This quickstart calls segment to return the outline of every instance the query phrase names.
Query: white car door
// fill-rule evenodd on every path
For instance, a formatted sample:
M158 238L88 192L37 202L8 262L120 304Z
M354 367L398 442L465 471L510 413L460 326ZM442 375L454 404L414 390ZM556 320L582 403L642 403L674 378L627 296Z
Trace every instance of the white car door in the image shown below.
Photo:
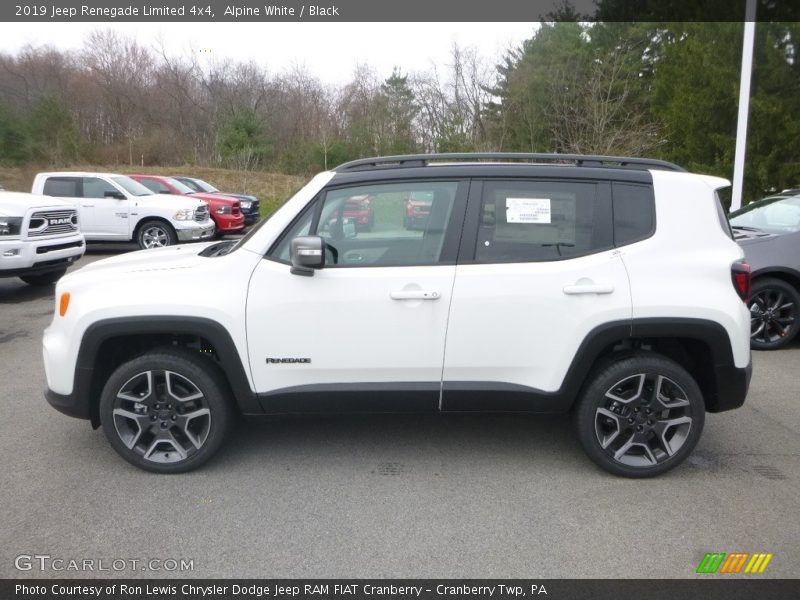
M443 410L552 410L562 399L557 395L581 344L596 327L631 321L632 308L628 278L618 251L614 249L610 183L530 180L474 182L453 292L443 375Z
M468 183L455 181L428 181L424 182L364 184L332 189L318 197L283 235L252 275L248 296L247 313L248 344L253 380L267 412L366 410L370 411L437 410L439 406L442 364L457 250ZM321 236L327 244L326 266L309 277L291 274L289 250L292 238L308 234ZM414 193L429 193L432 201L427 221L414 229L404 227L406 200Z
M130 200L124 192L112 183L102 178L96 177L84 177L82 205L86 211L91 211L91 229L93 234L100 236L104 239L116 239L125 240L129 239Z

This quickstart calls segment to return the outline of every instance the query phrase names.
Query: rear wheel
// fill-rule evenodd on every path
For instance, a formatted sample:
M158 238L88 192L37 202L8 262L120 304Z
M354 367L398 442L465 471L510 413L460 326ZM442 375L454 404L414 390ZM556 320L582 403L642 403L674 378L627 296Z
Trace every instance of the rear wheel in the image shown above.
M152 220L144 223L139 227L137 234L137 242L140 248L145 249L155 248L168 246L176 244L177 240L177 236L173 228L168 224L164 222L156 220Z
M67 269L63 268L56 271L52 271L41 274L20 276L20 279L26 283L33 286L41 286L52 285L57 281L65 274Z
M704 424L705 408L702 394L697 384L688 372L676 362L657 354L638 353L607 363L596 370L583 390L574 414L575 425L580 442L590 458L604 469L616 475L636 478L653 476L666 472L681 463L691 452L699 439Z
M767 350L778 349L788 344L797 334L800 327L800 295L793 286L779 279L767 278L753 281L749 306L751 317L751 345L752 349Z
M232 419L232 413L224 381L215 364L209 359L179 348L167 348L150 352L124 363L111 375L102 392L100 403L100 415L103 429L113 448L127 461L144 470L165 473L185 472L199 467L211 458L222 445Z

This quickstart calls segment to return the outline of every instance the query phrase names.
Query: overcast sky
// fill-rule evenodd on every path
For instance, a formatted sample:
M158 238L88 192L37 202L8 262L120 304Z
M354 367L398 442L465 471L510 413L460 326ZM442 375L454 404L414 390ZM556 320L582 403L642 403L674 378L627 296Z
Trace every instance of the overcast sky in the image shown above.
M155 45L159 35L165 39L170 54L198 53L202 61L229 58L245 61L254 60L275 73L296 65L305 66L309 72L327 83L340 83L348 80L356 64L365 63L375 67L380 76L388 76L396 65L406 72L425 70L433 63L447 65L449 52L454 42L465 47L476 47L480 55L494 62L502 56L505 50L532 36L537 23L307 23L290 22L277 24L267 23L122 23L108 24L86 23L47 23L3 25L0 37L0 51L15 53L26 44L39 45L49 44L61 49L81 49L88 33L96 29L113 29L137 39L142 44Z

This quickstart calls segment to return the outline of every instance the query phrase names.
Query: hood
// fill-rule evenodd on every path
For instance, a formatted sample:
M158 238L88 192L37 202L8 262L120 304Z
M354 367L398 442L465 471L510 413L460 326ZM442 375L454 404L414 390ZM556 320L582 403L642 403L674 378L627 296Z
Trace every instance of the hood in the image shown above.
M34 208L49 208L68 209L75 208L72 203L48 196L27 193L2 191L0 194L0 216L24 216L29 209Z
M141 206L151 206L169 209L195 209L200 206L199 199L193 199L187 196L172 194L153 194L144 196L134 196L131 199Z
M208 242L204 243L195 243L135 251L104 259L91 263L66 276L65 278L87 274L94 274L104 271L104 275L119 274L128 274L138 272L147 272L188 269L209 259L198 256L202 250L215 242Z
M185 196L198 198L210 203L229 205L239 204L239 200L233 197L217 193L195 192Z
M258 198L252 195L243 194L239 193L224 192L220 192L221 194L242 200L253 202L257 202Z

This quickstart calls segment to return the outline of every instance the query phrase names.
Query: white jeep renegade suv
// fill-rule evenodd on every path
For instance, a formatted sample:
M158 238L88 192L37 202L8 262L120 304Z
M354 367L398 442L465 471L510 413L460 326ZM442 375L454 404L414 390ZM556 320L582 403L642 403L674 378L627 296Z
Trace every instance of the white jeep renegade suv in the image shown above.
M748 292L749 270L729 230L716 193L726 180L688 173L669 163L642 159L565 155L446 154L392 157L354 161L318 175L242 240L135 253L99 261L61 279L56 290L56 314L43 339L49 403L63 412L103 427L112 446L129 462L153 472L181 472L200 466L220 448L235 411L247 415L341 412L483 411L572 412L579 440L591 459L612 473L634 477L652 476L676 466L692 451L702 431L705 413L730 410L743 404L750 379ZM407 198L430 198L428 217L412 229L403 226ZM368 231L357 228L350 199L368 197L375 224Z

